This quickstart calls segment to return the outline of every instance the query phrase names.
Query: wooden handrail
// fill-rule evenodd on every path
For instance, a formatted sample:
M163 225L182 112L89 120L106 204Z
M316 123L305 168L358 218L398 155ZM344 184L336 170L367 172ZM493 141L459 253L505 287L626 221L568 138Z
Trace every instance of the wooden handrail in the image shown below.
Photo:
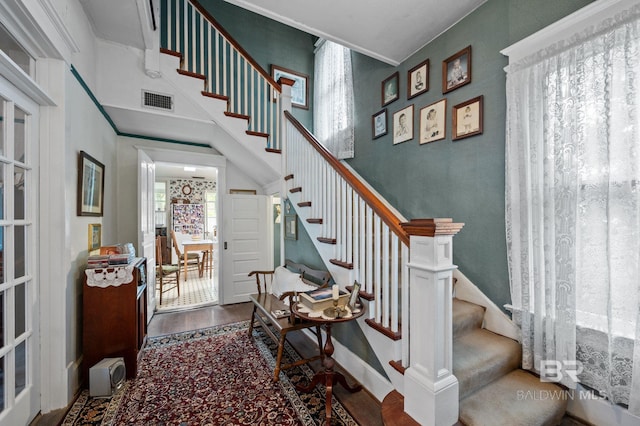
M207 10L195 0L189 0L192 4L204 17L208 22L216 28L218 32L222 34L237 51L278 91L281 92L281 87L251 56L224 28L221 24L219 24Z
M289 111L285 111L285 116L291 123L329 164L333 167L335 171L347 181L359 195L363 199L391 230L405 245L409 246L409 234L402 228L400 219L384 204L373 193L370 189L366 186L332 154L321 144L315 138L302 124L297 121Z

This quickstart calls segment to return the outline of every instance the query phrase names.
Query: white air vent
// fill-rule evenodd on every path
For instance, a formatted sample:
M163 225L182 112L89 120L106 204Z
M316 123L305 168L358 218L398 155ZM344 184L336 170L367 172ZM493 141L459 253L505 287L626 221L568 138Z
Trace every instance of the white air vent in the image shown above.
M167 111L173 111L173 97L169 95L157 93L145 90L142 90L142 106L144 107L164 110Z

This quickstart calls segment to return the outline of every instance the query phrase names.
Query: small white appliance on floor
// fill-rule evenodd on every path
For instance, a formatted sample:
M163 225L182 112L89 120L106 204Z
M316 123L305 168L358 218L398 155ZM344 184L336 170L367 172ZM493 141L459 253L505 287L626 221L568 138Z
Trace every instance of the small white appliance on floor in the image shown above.
M91 397L110 397L119 389L124 385L126 378L126 370L123 357L106 358L91 367L89 371L89 393Z

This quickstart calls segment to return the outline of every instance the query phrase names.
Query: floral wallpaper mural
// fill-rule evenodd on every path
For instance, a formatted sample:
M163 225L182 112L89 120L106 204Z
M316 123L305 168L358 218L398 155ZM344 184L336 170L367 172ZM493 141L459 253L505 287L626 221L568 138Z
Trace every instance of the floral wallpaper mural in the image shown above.
M191 179L173 178L169 180L169 197L172 202L176 199L185 200L182 202L195 203L204 203L204 195L205 191L215 191L217 186L215 181L196 179Z

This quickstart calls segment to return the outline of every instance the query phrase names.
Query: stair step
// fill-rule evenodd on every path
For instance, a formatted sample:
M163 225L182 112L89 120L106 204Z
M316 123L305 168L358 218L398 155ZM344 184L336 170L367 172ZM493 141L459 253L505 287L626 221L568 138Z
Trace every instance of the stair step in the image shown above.
M269 138L270 135L267 133L260 132L248 130L246 132L247 135L254 136Z
M265 148L265 151L268 152L273 153L280 154L282 153L281 149L267 148Z
M250 116L242 114L226 111L225 110L224 114L229 117L237 118L241 119L250 120Z
M471 331L482 327L485 311L486 309L482 306L455 298L453 298L453 316L452 320L453 326L453 335L454 339L462 336Z
M228 96L218 94L206 91L201 91L202 96L208 97L221 100L228 102L229 100Z
M331 263L337 266L343 267L343 268L352 270L354 268L353 263L350 263L338 260L339 259L330 259L330 263Z
M335 245L336 243L337 245L337 239L333 238L319 237L317 237L317 240L322 243Z
M203 80L204 81L206 81L207 77L205 75L185 70L179 69L177 69L177 72L182 75L191 77Z
M288 191L291 193L295 193L303 191L301 187L294 187L296 188L292 188Z
M165 48L160 48L160 51L161 53L177 57L180 59L180 63L182 63L183 58L183 54L177 51L170 50Z
M305 202L300 202L296 204L300 207L311 207L312 203L311 201L303 201Z
M294 178L294 175L292 174L288 174L290 175L286 175L284 178L285 182L286 181L290 180Z
M460 400L491 382L519 367L521 359L521 347L519 343L513 340L484 329L477 329L453 340L453 373L458 378L459 384Z
M379 323L371 319L366 319L365 322L374 329L395 341L402 339L402 334L401 329L395 332Z
M319 218L308 218L306 221L311 224L321 224L323 223L323 219Z
M555 425L559 424L566 410L568 399L568 392L555 384L541 382L538 377L523 370L517 369L484 387L476 392L460 401L460 420L467 426L524 425L530 426Z
M407 368L403 366L401 360L391 360L393 361L389 361L389 364L397 371L403 375L404 375L406 369Z

